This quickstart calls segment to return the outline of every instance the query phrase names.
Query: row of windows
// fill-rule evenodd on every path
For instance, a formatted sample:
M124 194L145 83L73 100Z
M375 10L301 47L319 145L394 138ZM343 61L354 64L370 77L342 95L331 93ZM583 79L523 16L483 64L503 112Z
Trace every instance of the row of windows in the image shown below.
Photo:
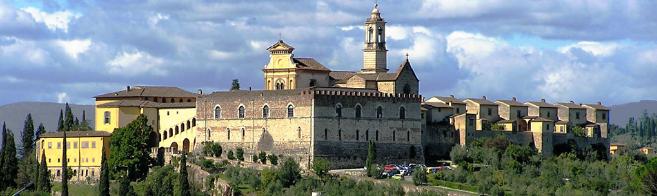
M67 149L72 149L70 148L77 149L78 147L78 142L76 141L74 141L72 146L71 147L71 142L67 142L66 147L67 145ZM87 141L84 141L80 142L80 148L89 148L89 142ZM62 142L57 142L57 149L62 149ZM91 143L91 148L96 148L96 143L97 142L93 141ZM48 149L52 149L53 144L51 143L53 142L48 142Z
M324 129L324 140L328 140L328 139L329 133L328 135L329 130L328 129ZM369 141L370 140L369 131L370 130L366 130L365 133L365 141ZM376 130L375 133L374 139L375 141L379 141L379 130ZM337 135L339 141L342 141L342 131L340 128ZM356 130L356 141L360 141L360 130ZM397 138L397 131L393 131L393 137L392 141L398 141ZM410 141L410 131L407 131L406 134L406 141Z
M169 128L169 130L167 131L165 130L161 135L160 141L161 139L161 141L173 136L190 129L196 126L196 119L192 117L191 121L189 120L188 119L186 123L184 122L179 125L177 125L173 128Z
M81 158L80 161L82 163L89 162L89 158ZM59 157L57 160L57 163L61 163L61 159ZM95 158L92 158L91 161L91 163L95 163ZM50 162L51 164L52 160L50 157L48 160L49 164ZM77 162L77 158L75 158L74 157L73 162ZM70 162L71 159L69 158L67 158L67 162Z
M221 108L218 104L214 109L214 119L221 119L222 117L222 110ZM270 110L268 105L264 105L262 109L262 118L269 118L270 116ZM245 106L241 105L238 108L238 115L237 117L241 119L245 118L246 111L245 110ZM287 107L287 118L293 118L294 116L294 106L290 103Z
M165 103L169 102L171 103L175 103L176 101L176 98L167 98L161 97L163 98L155 97L145 97L144 100L149 101L160 102ZM185 99L183 98L178 98L178 100L177 102L185 102ZM187 98L186 101L187 102L191 102L194 101L190 98Z
M214 109L214 119L218 119L222 118L222 112L221 108L218 104ZM264 105L262 108L262 118L270 118L270 110L268 105ZM335 109L336 117L341 118L343 117L342 108L342 104L336 104ZM360 105L356 105L355 108L354 116L358 119L362 117L362 108ZM294 117L294 106L290 103L287 107L287 117L290 118ZM379 105L376 109L376 118L380 119L383 118L383 107ZM238 108L238 118L245 118L245 108L242 104ZM399 112L399 119L406 119L406 112L405 107L400 107Z
M89 176L89 169L85 169L87 170L80 170L79 176L85 176L83 177ZM57 169L54 175L58 177L62 175L60 169ZM95 169L93 168L91 168L91 176L95 176ZM73 172L74 176L79 174L78 173L77 170L73 170ZM52 170L49 171L52 172Z
M227 138L225 139L230 140L231 140L231 130L230 128L226 128ZM245 137L245 132L246 132L245 128L240 128L240 132L242 137L240 138L244 139ZM297 129L297 134L298 138L301 138L302 134L301 132L301 128L299 126ZM209 138L210 137L211 137L212 132L209 128L207 133ZM266 128L262 128L262 132L264 133L268 130Z

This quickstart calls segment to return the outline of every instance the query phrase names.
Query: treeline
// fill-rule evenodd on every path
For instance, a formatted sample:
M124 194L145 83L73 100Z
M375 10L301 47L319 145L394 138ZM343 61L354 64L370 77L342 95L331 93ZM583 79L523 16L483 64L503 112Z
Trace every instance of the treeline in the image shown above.
M657 139L657 114L654 113L650 115L645 110L642 115L636 119L633 117L629 118L628 121L624 127L613 127L613 130L610 130L610 136L616 136L625 134L629 134L637 139L641 144L654 143Z
M465 147L455 146L450 154L453 162L458 166L453 170L446 170L428 176L429 184L447 186L458 188L466 188L483 193L494 195L605 195L613 194L620 195L628 195L657 194L657 190L654 186L657 174L657 158L648 162L646 157L640 154L626 154L612 157L611 160L602 159L594 152L575 152L576 149L587 149L574 147L572 151L546 158L529 146L513 144L504 137L497 137L477 142L473 142Z
M46 154L41 154L42 158L40 164L36 159L36 142L41 134L46 133L46 129L43 123L39 123L39 127L35 129L34 121L31 114L27 114L24 125L20 138L21 145L16 145L15 137L12 131L6 128L6 122L3 122L2 129L2 146L0 152L0 183L0 195L12 195L16 190L23 189L29 192L33 192L49 193L52 187L50 180L50 174L47 168L45 160ZM58 127L57 131L85 131L92 130L89 125L86 119L86 113L84 110L82 116L82 121L75 118L70 107L67 102L65 109L60 110Z

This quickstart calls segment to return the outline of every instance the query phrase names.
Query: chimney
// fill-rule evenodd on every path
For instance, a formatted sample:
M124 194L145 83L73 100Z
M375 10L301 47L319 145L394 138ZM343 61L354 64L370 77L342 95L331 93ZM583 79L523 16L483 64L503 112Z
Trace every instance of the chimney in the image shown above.
M545 103L547 101L545 99L541 99L541 102Z
M454 95L450 95L451 98L455 98L455 96Z
M574 101L571 100L570 103L573 104L574 104Z
M131 87L129 85L126 87L127 91L130 91L131 89Z
M249 91L253 90L251 89L253 88L249 87Z
M599 100L597 103L598 105L602 105L602 104Z
M200 95L203 95L203 93L202 89L198 89L197 93Z
M487 97L486 96L482 96L482 99L487 100Z
M512 97L512 101L517 101L517 98L516 97Z

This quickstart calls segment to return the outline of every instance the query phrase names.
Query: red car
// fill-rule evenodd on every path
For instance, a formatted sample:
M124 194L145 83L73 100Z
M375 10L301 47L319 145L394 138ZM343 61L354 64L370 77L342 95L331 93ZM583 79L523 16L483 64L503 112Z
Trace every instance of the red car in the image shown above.
M390 164L384 166L384 171L387 172L397 169L398 168L394 165Z

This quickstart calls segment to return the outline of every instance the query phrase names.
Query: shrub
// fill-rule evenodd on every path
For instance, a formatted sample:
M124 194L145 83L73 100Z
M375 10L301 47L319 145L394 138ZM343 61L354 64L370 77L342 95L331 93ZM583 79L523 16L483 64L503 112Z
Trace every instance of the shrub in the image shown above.
M266 164L267 158L267 156L265 152L263 151L262 150L259 154L259 159L262 164Z
M236 158L241 161L244 161L244 152L242 148L237 148L236 151Z
M273 165L277 165L278 163L278 156L274 155L275 154L272 154L268 155L268 158L271 164Z
M330 163L326 159L322 158L315 158L313 161L313 163L312 168L315 173L316 174L321 177L323 177L327 174L330 167Z
M235 158L232 150L229 150L227 154L227 158L230 160L234 160Z
M222 153L222 149L223 150L221 146L218 142L213 142L211 146L211 152L214 157L221 157Z
M582 137L586 137L586 133L585 129L579 126L574 126L576 127L573 127L571 131L572 131L575 136Z
M427 183L427 178L426 169L423 167L418 167L414 169L413 174L413 182L416 186L421 185L423 185Z
M258 156L254 154L252 154L251 160L253 163L257 163L258 161Z
M295 184L301 177L300 173L300 169L298 163L291 158L287 157L283 164L277 173L277 176L283 187L290 187L290 186Z

